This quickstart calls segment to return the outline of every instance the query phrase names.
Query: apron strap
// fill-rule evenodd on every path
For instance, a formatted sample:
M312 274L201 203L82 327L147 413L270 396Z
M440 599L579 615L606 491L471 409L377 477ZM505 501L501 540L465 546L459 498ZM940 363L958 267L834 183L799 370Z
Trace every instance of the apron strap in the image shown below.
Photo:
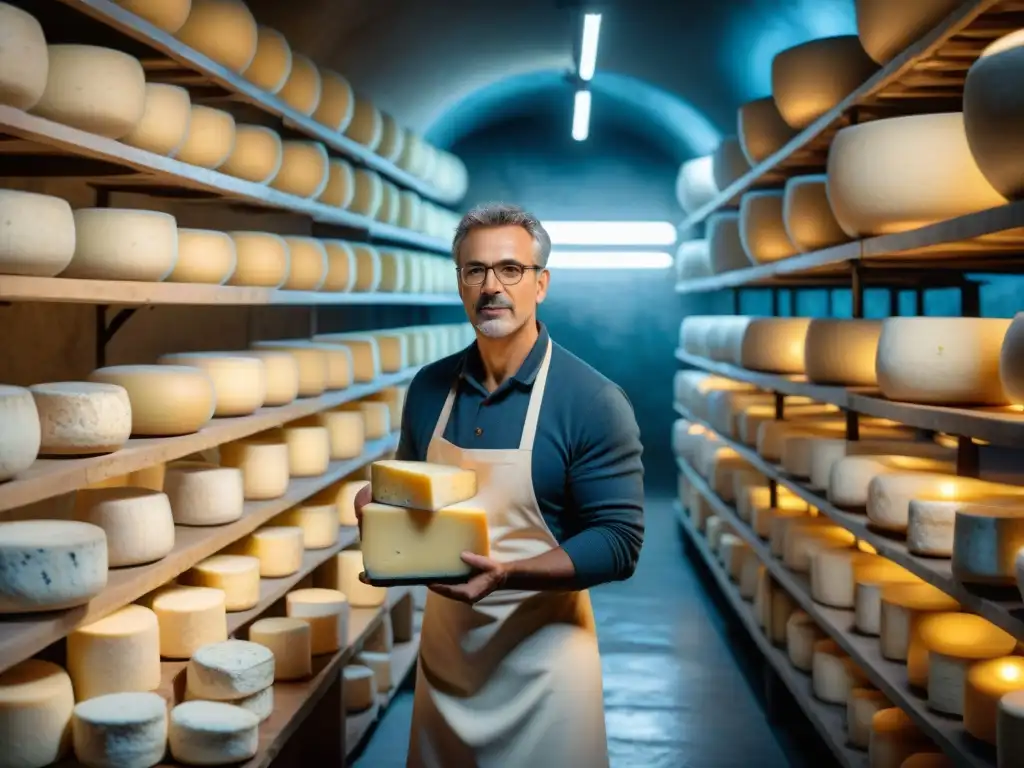
M546 386L552 352L552 342L549 338L544 358L533 386L521 437L520 450L532 450L536 435L540 411Z
M462 359L456 371L456 375L447 395L432 434L432 439L436 440L442 438L451 414L456 396L460 377L464 368L465 358Z

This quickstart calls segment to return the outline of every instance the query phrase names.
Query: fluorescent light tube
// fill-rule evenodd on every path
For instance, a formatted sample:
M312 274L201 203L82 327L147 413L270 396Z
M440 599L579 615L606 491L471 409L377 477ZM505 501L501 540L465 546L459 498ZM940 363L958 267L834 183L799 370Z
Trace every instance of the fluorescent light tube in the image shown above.
M647 251L552 251L547 266L554 269L667 269L673 267L674 261L672 254L665 252Z
M589 90L581 90L576 92L575 97L572 130L572 137L577 141L584 141L588 138L591 106L591 94Z
M595 73L597 52L601 21L601 14L587 13L584 17L583 32L578 73L579 78L584 81L590 81Z
M666 221L545 221L544 226L555 246L569 245L574 246L670 246L676 243L678 234L676 225Z

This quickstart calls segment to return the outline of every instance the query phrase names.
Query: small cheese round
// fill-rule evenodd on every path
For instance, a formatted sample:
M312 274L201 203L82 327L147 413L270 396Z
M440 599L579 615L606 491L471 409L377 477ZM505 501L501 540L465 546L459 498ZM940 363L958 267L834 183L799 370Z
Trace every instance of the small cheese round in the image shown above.
M228 233L234 242L236 250L236 267L226 284L236 286L279 288L287 279L290 262L290 251L284 239L278 235L260 232L233 231Z
M271 526L258 529L237 545L241 553L258 558L260 562L260 576L266 578L279 578L296 573L302 567L303 553L303 533L301 528L290 526Z
M376 149L383 137L383 120L382 113L372 104L364 99L356 98L352 118L344 133L347 137L373 151Z
M870 569L855 575L855 626L860 633L871 636L880 635L882 593L887 585L895 583L920 583L921 579L902 569L895 569L892 573L882 570Z
M71 679L65 671L54 663L30 658L0 673L0 733L4 734L4 761L11 766L43 767L55 763L67 753L70 745L72 715L75 705Z
M971 667L968 672L964 691L963 710L964 727L968 734L981 741L991 744L996 744L998 711L1000 699L1007 693L1024 690L1024 657L1016 656L1005 657L981 661Z
M156 211L107 208L81 208L74 211L76 235L75 253L69 266L61 273L60 277L105 280L124 280L146 282L158 282L166 279L175 266L178 253L178 235L176 221L172 215Z
M1002 585L1014 585L1016 580L1015 558L1024 541L1024 498L998 503L992 499L962 505L955 513L952 565L953 576L960 582L968 583Z
M161 685L160 638L158 619L153 611L141 605L128 605L102 619L78 628L69 634L67 640L67 668L72 680L77 700L82 701L107 694L154 691Z
M192 698L213 701L231 701L249 696L273 685L274 679L275 658L273 652L263 645L249 641L229 639L225 641L204 646L196 650L189 661L186 679L187 688Z
M391 653L364 651L356 655L356 662L373 670L378 691L383 693L391 690L393 683L391 660Z
M275 525L299 527L303 532L303 545L305 549L321 549L333 546L338 543L339 530L340 526L336 505L332 504L317 504L307 501L279 515L274 521Z
M747 601L752 601L756 594L758 581L761 577L764 566L757 556L747 558L744 563L741 573L739 590L741 598Z
M227 233L208 230L179 228L178 233L178 257L174 268L166 279L170 282L223 285L235 271L237 261L235 241Z
M286 595L286 609L288 617L302 619L311 625L311 649L313 656L336 652L348 642L349 602L344 594L337 590L319 588L297 589Z
M175 33L185 24L191 9L191 0L116 0L118 5L144 19L160 29L171 34Z
M324 240L323 242L328 254L328 268L327 275L321 290L327 292L348 292L354 289L356 278L356 260L354 248L349 243L339 240Z
M960 607L958 602L938 588L924 582L914 583L890 583L883 588L881 596L880 629L880 646L883 657L895 661L905 661L911 664L912 646L920 646L917 636L917 626L923 616L929 613L957 611Z
M327 252L322 242L315 238L305 237L285 236L290 252L290 266L288 276L282 288L288 290L315 291L320 290L326 278L328 267L328 257Z
M179 762L192 765L217 766L243 762L255 756L259 742L259 717L243 708L222 702L198 701L188 701L177 705L171 710L169 720L169 746L172 757Z
M216 169L220 172L258 184L268 184L274 179L280 170L283 159L283 145L280 135L275 131L264 126L241 124L236 124L235 129L233 146L226 160Z
M319 354L326 365L324 382L326 389L345 389L353 383L354 366L352 353L347 347L331 344L298 339L269 342L255 342L252 346L258 349L292 350L297 349L307 349ZM300 360L300 378L302 363Z
M390 408L387 403L361 400L343 404L332 410L337 411L357 411L363 415L365 438L369 440L377 440L385 438L391 433Z
M258 605L260 600L260 561L252 556L218 554L201 561L180 577L181 583L192 586L218 589L225 593L225 609L229 612L246 611Z
M355 105L355 99L352 87L346 79L336 72L326 69L321 69L321 96L320 101L313 115L313 119L335 131L340 132L345 130L352 118Z
M121 140L124 144L165 156L173 156L181 147L187 138L191 116L191 101L187 90L178 86L160 83L146 83L145 88L145 104L142 118Z
M358 713L369 709L376 703L378 694L375 672L368 667L358 664L345 665L343 672L344 683L343 687L345 709L347 713Z
M229 355L255 358L263 362L266 389L263 406L268 407L275 407L290 404L298 396L299 384L299 367L294 356L284 351L261 350L261 351L244 350L232 351Z
M357 292L371 292L376 291L381 279L381 268L379 251L374 246L353 243L356 261L356 280L353 290ZM357 171L357 181L359 175Z
M331 158L329 162L329 177L327 185L318 197L318 202L344 209L350 204L355 192L354 169L348 161L337 158Z
M193 103L191 110L188 133L184 141L173 156L182 162L208 169L218 169L225 163L233 151L236 135L236 124L233 116L226 111Z
M284 35L273 29L263 25L258 25L256 50L251 63L241 72L244 78L271 94L277 94L284 86L292 69L293 53Z
M963 504L959 501L920 499L912 499L908 506L907 547L912 554L937 557L950 557L953 550L955 516L958 508Z
M172 463L166 470L164 489L170 501L175 523L179 525L202 526L223 525L240 519L244 512L244 500L242 472L235 468L218 466L201 462L181 461Z
M292 477L308 477L321 475L326 472L330 462L330 442L328 430L320 426L294 426L289 424L270 432L268 436L283 440L288 445L289 459L289 472Z
M852 689L866 683L866 677L853 660L843 652L832 639L824 639L816 642L813 647L812 666L812 686L814 694L817 698L828 703L845 705Z
M370 484L366 481L360 480L354 480L349 477L331 485L314 496L310 501L319 504L334 504L340 526L357 526L357 521L354 508L355 497L363 488Z
M1024 690L1016 690L1004 694L999 702L997 715L996 738L996 752L1002 765L1007 766L1020 765L1024 759L1024 739L1021 726L1024 719Z
M243 482L243 495L245 500L263 500L279 498L287 491L289 483L289 471L288 448L286 443L252 437L239 440L220 446L220 461L222 466L236 468L241 471Z
M849 609L853 608L855 603L855 587L857 571L890 562L881 557L852 549L821 549L814 553L811 560L811 595L814 601L831 607Z
M872 688L853 688L850 692L847 702L847 737L850 744L856 748L864 750L868 749L870 739L872 719L875 713L892 706L883 693Z
M327 387L328 366L327 357L323 350L317 346L303 345L287 341L259 341L252 345L255 351L270 351L285 352L292 356L297 366L299 379L298 392L298 397L315 397L321 395Z
M163 658L174 659L188 659L200 648L208 644L222 642L227 639L227 629L224 591L217 589L174 585L157 592L151 599L151 606L158 619L160 632L160 653Z
M379 174L369 169L357 168L354 175L354 181L355 187L353 197L349 207L352 212L372 218L376 216L384 202L385 194L384 184Z
M242 0L191 0L191 10L183 26L176 31L176 38L235 73L243 72L250 64L255 56L257 45L257 25L251 12Z
M117 692L83 701L73 708L72 733L75 756L82 765L108 768L115 766L137 767L155 765L161 761L166 750L168 726L167 705L163 698L156 693L142 692Z
M770 597L770 604L767 609L768 613L766 631L772 643L781 646L786 646L786 626L790 615L798 609L796 601L787 591L776 584L771 590Z
M77 520L95 525L104 530L107 542L108 564L111 568L133 566L157 561L167 556L174 549L175 537L174 520L167 495L147 489L131 487L113 487L98 489L81 489L76 493L74 514Z
M27 613L57 610L83 605L103 590L107 582L107 554L106 533L97 526L76 521L56 520L25 520L0 523L0 614Z
M48 71L48 54L44 32L36 18L27 12L10 4L2 3L0 7L0 104L5 104L21 110L30 110L41 98L46 87Z
M876 386L875 360L882 324L879 320L820 319L816 318L810 322L805 340L805 368L808 378L815 383L851 386Z
M131 407L127 391L122 386L88 382L59 382L34 385L30 388L38 414L41 435L40 453L44 455L83 455L109 453L120 449L128 440L132 427Z
M303 115L310 116L315 112L320 103L322 92L322 82L320 72L314 62L304 55L293 52L291 69L285 82L278 94L279 98L296 111Z
M68 202L59 197L15 190L0 190L0 220L4 221L4 235L0 242L0 274L54 277L66 269L74 256L76 239L74 215ZM0 21L3 17L4 9L11 6L0 5ZM0 35L5 31L0 23ZM0 42L0 51L5 50Z
M308 677L312 674L312 633L310 625L307 621L297 618L275 617L261 619L253 623L249 629L249 641L269 648L273 654L275 663L274 673L275 680L284 681L296 680Z
M869 755L869 763L872 768L899 768L905 759L915 753L931 746L931 741L918 727L902 709L893 707L877 711L872 719L868 751Z
M313 141L289 140L283 142L283 151L281 168L269 185L274 189L306 199L318 197L325 189L329 180L329 157L325 146L321 143Z
M806 672L811 672L815 644L820 640L825 639L825 634L808 614L803 611L796 611L788 618L786 626L786 645L788 656L794 667Z
M402 128L394 117L386 112L382 112L382 138L376 152L391 162L397 162L401 155L405 141L405 134Z
M871 480L880 475L911 472L942 473L954 469L950 462L929 458L887 454L881 455L847 455L834 461L830 470L827 497L831 503L842 508L858 509L866 507Z
M228 352L191 352L164 355L157 359L160 365L193 367L206 372L212 381L215 395L214 417L233 417L250 415L263 406L266 392L266 379L263 361L250 356L235 356Z
M36 115L111 139L119 139L128 133L143 117L145 106L145 75L139 60L128 54L108 48L86 45L47 45L48 60L47 79L45 91L30 111Z

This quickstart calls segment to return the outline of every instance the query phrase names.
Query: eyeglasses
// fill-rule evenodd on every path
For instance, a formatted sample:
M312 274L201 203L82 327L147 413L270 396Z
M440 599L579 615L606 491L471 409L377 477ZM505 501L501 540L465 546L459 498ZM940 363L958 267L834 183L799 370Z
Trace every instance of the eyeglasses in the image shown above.
M482 285L486 280L488 271L493 271L499 282L506 286L511 286L520 283L526 271L538 271L544 268L539 266L528 266L513 262L507 262L491 266L479 264L472 264L456 268L464 285L472 287Z

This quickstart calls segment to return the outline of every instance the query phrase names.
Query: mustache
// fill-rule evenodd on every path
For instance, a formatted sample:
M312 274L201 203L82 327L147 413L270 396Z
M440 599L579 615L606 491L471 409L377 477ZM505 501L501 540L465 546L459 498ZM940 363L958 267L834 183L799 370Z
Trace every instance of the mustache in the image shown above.
M508 309L513 309L513 303L507 297L500 295L490 295L488 296L483 296L477 301L476 308L477 311L488 308L499 309L503 308Z

